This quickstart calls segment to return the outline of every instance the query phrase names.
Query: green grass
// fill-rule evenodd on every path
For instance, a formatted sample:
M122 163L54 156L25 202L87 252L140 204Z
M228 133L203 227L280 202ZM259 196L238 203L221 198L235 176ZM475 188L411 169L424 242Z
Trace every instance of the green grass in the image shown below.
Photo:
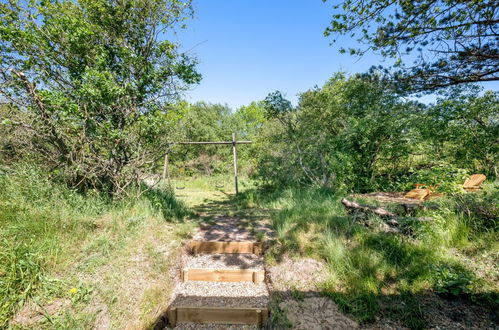
M161 304L151 308L151 300L165 302L169 292L169 283L165 274L173 264L182 241L191 231L194 224L182 221L187 217L192 216L192 212L170 194L161 190L151 190L144 193L138 198L129 197L119 201L112 201L95 193L83 195L51 181L35 169L24 168L2 174L0 178L0 328L9 326L32 328L33 324L15 324L9 323L16 314L32 319L32 310L38 310L45 314L36 324L35 328L87 328L105 320L113 327L120 328L130 324L139 327L149 324L157 314ZM46 307L57 301L63 302L58 310L43 312Z
M379 316L388 314L410 328L418 329L428 327L418 301L433 293L446 297L457 297L484 302L492 311L497 305L497 267L489 268L496 263L499 250L497 230L498 208L492 201L499 199L497 189L490 185L477 194L455 195L438 201L439 209L422 212L417 216L431 216L435 221L412 224L405 230L406 234L387 234L375 225L382 219L370 216L370 220L374 225L368 228L347 215L340 201L341 197L327 191L310 189L264 190L248 190L233 201L241 207L256 208L267 208L272 216L272 224L277 233L277 242L272 249L270 258L278 262L284 254L317 258L326 262L328 269L328 278L321 286L324 293L336 301L343 310L362 323L372 322Z
M188 207L198 212L205 221L216 215L234 215L250 226L259 221L270 221L277 234L276 242L267 254L268 261L279 262L284 255L313 257L326 262L328 275L320 287L324 294L329 296L347 313L363 324L387 315L409 328L420 329L428 327L420 301L431 294L480 302L492 310L497 306L497 257L499 253L497 213L498 190L492 185L486 185L484 191L475 194L455 195L439 200L439 209L422 212L416 216L432 216L433 222L414 223L402 234L386 234L377 225L382 219L369 217L373 226L367 228L347 214L340 202L341 196L329 191L310 189L291 189L273 190L257 189L247 180L241 180L241 194L234 196L231 178L194 178L185 182L185 188L173 190L175 197L164 188L145 192L139 197L114 202L91 192L84 196L52 182L36 171L24 169L0 177L0 327L6 326L11 318L30 305L45 307L58 300L65 301L64 306L56 313L48 313L36 324L36 328L86 328L107 322L112 328L144 327L150 324L161 310L171 289L165 275L175 262L178 249L195 224L181 219L195 217ZM290 325L283 311L276 310L272 316L274 323L286 327ZM298 299L304 296L302 292L294 290L291 295Z

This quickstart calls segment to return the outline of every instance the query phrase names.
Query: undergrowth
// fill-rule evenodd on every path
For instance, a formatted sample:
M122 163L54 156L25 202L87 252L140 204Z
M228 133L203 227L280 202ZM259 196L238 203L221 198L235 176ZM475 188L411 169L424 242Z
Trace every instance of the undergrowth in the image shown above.
M429 295L436 294L442 297L458 297L472 301L482 302L492 310L497 307L497 268L487 269L486 265L495 264L499 248L497 230L499 214L495 201L499 200L498 189L489 184L483 191L472 194L455 194L439 200L437 210L421 211L418 216L432 217L434 221L414 223L402 234L387 234L374 225L367 228L347 214L340 202L341 196L329 191L309 189L265 190L249 190L237 197L236 202L242 207L254 208L265 207L272 210L272 225L276 232L277 242L270 251L273 259L279 261L283 255L314 257L326 261L329 276L321 285L323 292L334 300L346 312L362 323L369 323L386 314L411 328L420 329L428 326L421 310L420 301ZM381 222L379 218L370 216L370 222L374 224Z
M36 328L66 327L71 328L91 327L105 310L111 326L120 327L130 322L127 318L138 319L139 312L134 309L136 304L144 304L148 302L141 301L143 290L167 294L165 272L171 265L171 259L180 244L181 240L192 228L181 220L192 214L185 206L165 191L150 190L142 194L130 191L130 198L114 201L105 196L90 192L84 195L52 181L41 172L32 168L21 168L0 174L0 329L9 326L32 326L29 306L45 315L37 322ZM129 276L133 270L135 276L145 276L134 280L151 280L151 285L137 288L134 293L126 287L126 282L134 279ZM45 311L45 307L58 300L62 307L56 311ZM27 324L12 322L16 313L21 313L17 318L27 318ZM154 313L149 312L141 316L141 323L147 323ZM131 262L138 255L143 261L139 263ZM163 281L157 281L156 286L154 280L161 277ZM137 310L144 307L136 305ZM162 247L161 255L157 250Z

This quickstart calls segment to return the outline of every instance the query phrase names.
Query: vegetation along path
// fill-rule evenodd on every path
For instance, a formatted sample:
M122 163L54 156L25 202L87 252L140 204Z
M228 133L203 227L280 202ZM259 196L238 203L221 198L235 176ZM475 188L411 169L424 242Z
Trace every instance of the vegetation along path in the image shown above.
M246 329L261 326L270 329L348 329L493 328L496 321L489 302L488 292L492 281L488 257L475 260L469 267L477 267L477 272L485 274L482 281L484 294L476 295L473 301L464 297L456 299L443 291L449 285L440 282L432 283L436 274L446 267L454 271L466 272L457 262L448 265L450 259L422 246L414 231L423 226L435 226L431 223L420 223L410 231L403 230L387 234L376 218L371 218L369 227L363 217L349 215L340 201L344 197L363 203L382 205L392 211L397 210L398 200L380 201L368 194L339 195L319 190L302 190L270 191L247 187L238 195L218 189L208 187L204 179L187 180L185 189L176 190L176 195L198 214L198 225L187 242L178 267L179 280L173 289L166 315L170 326L174 325L179 329ZM440 209L429 208L423 215L439 216ZM432 284L438 291L431 291Z

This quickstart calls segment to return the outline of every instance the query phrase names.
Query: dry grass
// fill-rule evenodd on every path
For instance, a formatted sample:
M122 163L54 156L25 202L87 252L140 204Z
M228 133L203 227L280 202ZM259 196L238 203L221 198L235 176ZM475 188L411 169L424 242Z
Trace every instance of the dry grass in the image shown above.
M64 187L37 178L38 173L15 173L7 177L0 177L0 246L0 327L50 329L57 328L80 329L94 328L141 329L150 325L167 306L173 284L172 275L182 243L190 234L196 223L182 219L189 213L182 204L159 191L133 199L114 202L105 200L99 196L82 196Z

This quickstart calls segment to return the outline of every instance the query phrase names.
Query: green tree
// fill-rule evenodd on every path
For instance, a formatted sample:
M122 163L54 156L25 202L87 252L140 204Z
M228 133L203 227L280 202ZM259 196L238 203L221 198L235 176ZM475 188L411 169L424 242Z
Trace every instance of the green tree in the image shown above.
M499 80L499 14L496 1L459 1L455 0L437 1L424 0L420 1L401 1L379 0L372 1L354 0L346 0L333 6L334 12L330 26L325 31L325 36L347 35L351 37L357 37L358 41L368 45L363 49L349 49L350 53L361 55L370 50L378 52L383 56L396 59L396 70L393 77L400 87L414 91L426 91L464 83ZM404 58L414 59L414 65L407 65L403 63Z
M118 193L140 178L142 168L153 163L157 149L165 144L164 133L170 130L166 111L185 86L200 81L200 76L195 70L195 61L178 51L178 44L165 40L165 36L192 14L190 1L166 0L127 0L123 1L85 0L75 1L57 0L53 1L11 1L0 3L0 92L4 100L11 105L7 118L1 123L24 131L28 139L19 142L52 171L62 172L69 184L83 189L91 188Z
M438 99L435 105L429 108L420 126L422 137L430 146L428 152L438 159L443 160L460 168L497 177L499 173L499 93L491 91L487 91L480 96L480 88L475 87L464 90L458 89L451 91L447 97Z
M235 119L232 112L231 108L226 105L203 102L199 102L186 105L185 110L177 128L179 138L176 140L191 141L230 141L232 132L236 131ZM213 174L216 172L224 172L228 164L230 149L219 145L178 145L172 147L171 159L181 169L187 169L193 172L201 172L205 174Z
M373 77L368 81L359 76L347 78L342 74L336 74L321 88L313 89L301 94L298 107L292 111L278 112L278 119L270 120L262 135L262 139L267 141L260 161L261 177L280 184L311 184L324 187L352 189L360 191L373 189L385 163L399 160L407 156L411 149L410 138L413 133L412 123L417 116L419 104L405 101L385 88L382 81Z

